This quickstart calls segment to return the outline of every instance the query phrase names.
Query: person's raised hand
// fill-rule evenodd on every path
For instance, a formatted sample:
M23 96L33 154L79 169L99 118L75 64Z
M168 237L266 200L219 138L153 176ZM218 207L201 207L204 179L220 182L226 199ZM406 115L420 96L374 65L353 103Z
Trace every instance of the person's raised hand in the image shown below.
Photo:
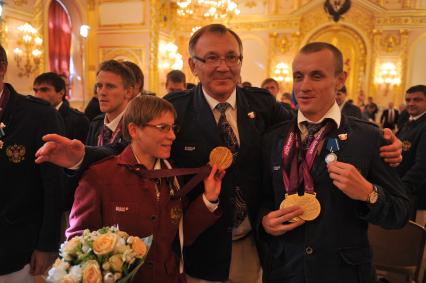
M335 161L327 164L329 175L332 180L334 185L350 198L356 200L366 201L369 195L373 189L373 185L364 178L361 174L356 167L351 164Z
M218 199L221 189L222 180L225 174L225 171L217 168L217 165L213 165L212 169L209 175L205 180L204 178L204 187L205 189L204 194L207 199L211 202L216 202Z
M391 144L380 147L380 155L384 160L387 163L391 166L394 167L398 166L402 160L402 143L395 135L390 129L386 128L383 131L383 135L385 140Z
M85 152L84 145L81 141L75 139L71 140L65 137L61 136L57 134L48 134L42 137L45 143L36 153L36 158L35 162L39 164L45 162L49 162L61 167L70 168L74 166L80 162L84 157Z

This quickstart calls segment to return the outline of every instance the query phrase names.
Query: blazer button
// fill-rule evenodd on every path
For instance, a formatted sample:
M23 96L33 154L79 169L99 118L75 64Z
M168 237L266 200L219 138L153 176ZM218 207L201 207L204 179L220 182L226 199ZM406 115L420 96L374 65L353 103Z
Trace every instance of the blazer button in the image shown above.
M305 252L307 255L311 255L313 252L314 251L312 247L308 246L307 248L306 246Z
M151 217L151 221L153 221L153 222L157 220L157 216L156 215L152 215Z

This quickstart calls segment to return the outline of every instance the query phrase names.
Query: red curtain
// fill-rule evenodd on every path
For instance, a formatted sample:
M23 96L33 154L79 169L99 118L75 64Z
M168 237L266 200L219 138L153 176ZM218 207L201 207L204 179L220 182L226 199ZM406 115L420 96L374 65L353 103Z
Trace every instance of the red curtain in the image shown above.
M49 59L50 71L69 76L70 72L70 61L71 39L71 23L67 12L61 4L56 0L52 0L49 7L48 18L48 26L49 48Z

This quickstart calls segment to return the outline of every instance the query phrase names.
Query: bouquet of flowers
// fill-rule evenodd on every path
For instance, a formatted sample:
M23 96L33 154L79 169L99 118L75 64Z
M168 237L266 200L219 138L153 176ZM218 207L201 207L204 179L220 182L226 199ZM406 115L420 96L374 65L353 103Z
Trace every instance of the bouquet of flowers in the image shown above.
M70 240L63 243L60 249L60 258L57 259L48 273L46 281L50 283L78 283L82 282L107 283L121 283L130 282L137 271L142 265L150 247L152 242L152 236L147 237L142 239L136 236L130 236L125 232L120 230L116 227L105 227L92 232L87 229L84 231L82 236L75 237Z

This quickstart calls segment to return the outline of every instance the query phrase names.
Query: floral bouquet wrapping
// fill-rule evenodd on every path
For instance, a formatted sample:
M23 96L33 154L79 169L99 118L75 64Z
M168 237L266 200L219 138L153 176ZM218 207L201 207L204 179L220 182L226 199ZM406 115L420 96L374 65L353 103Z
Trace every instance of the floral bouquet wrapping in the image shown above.
M142 239L136 236L130 236L125 232L120 230L116 227L105 227L92 232L87 229L84 231L82 236L75 237L70 240L63 243L60 249L60 258L57 259L48 273L46 281L50 283L77 283L81 282L94 283L111 283L115 282L119 283L130 282L138 270L142 265L150 247L152 242L152 236L147 237Z

